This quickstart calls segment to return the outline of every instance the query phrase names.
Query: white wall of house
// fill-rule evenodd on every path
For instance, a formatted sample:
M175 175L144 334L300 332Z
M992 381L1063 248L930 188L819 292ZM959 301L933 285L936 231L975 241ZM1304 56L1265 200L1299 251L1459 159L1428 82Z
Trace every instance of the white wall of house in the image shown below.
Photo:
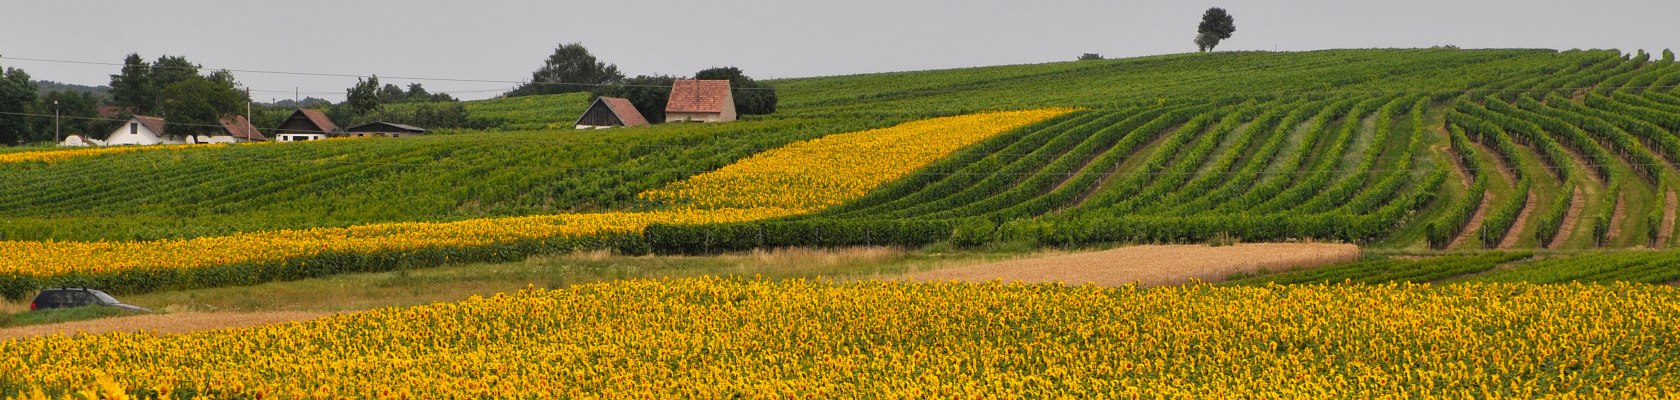
M326 139L326 135L322 134L302 133L281 133L276 135L276 140L282 142L309 141Z
M202 135L195 136L193 143L208 144L230 144L243 142L244 141L231 135L223 134L221 135L208 136Z
M692 122L727 122L737 120L736 115L732 107L727 107L723 113L705 113L683 112L667 112L666 122L681 122L685 121Z
M113 131L106 140L106 145L148 145L171 144L182 144L185 142L177 138L167 137L154 132L145 125L136 120L130 120Z

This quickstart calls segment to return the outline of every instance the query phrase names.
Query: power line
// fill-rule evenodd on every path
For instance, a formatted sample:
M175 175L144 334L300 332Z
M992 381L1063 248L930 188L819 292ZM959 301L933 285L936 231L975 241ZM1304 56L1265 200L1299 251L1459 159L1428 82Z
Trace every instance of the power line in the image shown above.
M1339 94L1431 94L1500 92L1517 91L1521 92L1594 89L1590 86L1564 88L1477 89L1473 88L1459 89L1383 90L1299 90L1253 91L1246 92L1222 90L1210 90L1197 92L1185 91L1134 91L1129 93L1146 96L1223 94L1246 95ZM669 88L669 85L637 85L617 83L596 83L549 81L517 81L489 79L386 76L385 79L419 81L458 82L509 84L559 85L601 87ZM248 73L300 76L332 77L364 79L378 76L374 74L368 75L223 68L157 66L146 64L150 68L204 69ZM0 57L2 59L39 62L129 67L140 65L134 64L88 61L16 57ZM868 89L855 89L860 93L878 93L882 92L901 93L957 93L974 91L974 89L931 89L888 91ZM807 88L802 91L821 92L846 91L841 88ZM1644 86L1645 89L1659 89L1680 88L1680 84ZM732 88L736 90L770 90L775 91L788 90L769 87L752 88ZM1645 69L1641 67L1629 73Z

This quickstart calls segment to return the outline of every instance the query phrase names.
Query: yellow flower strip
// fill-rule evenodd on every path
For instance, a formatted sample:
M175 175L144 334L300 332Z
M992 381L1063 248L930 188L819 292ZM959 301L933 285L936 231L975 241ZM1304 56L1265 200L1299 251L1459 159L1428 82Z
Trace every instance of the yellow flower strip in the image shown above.
M1549 395L1600 398L1673 396L1680 385L1680 288L1638 284L1528 284L1218 287L1199 285L1147 289L944 283L765 281L700 278L600 283L408 308L389 308L298 323L174 336L135 334L24 339L0 343L0 387L16 390L38 385L49 391L107 385L266 398L590 398L1135 398L1531 398Z
M183 144L181 145L127 146L93 147L81 149L69 150L32 151L9 153L0 153L0 163L46 162L51 163L73 158L148 151L173 150L179 150L193 148L209 148L227 146L223 144Z
M758 208L753 209L685 210L650 212L617 212L481 219L439 223L391 223L350 227L275 231L190 239L137 242L62 242L0 241L0 273L19 274L45 277L71 273L98 273L158 269L188 269L242 263L296 259L325 253L350 254L443 247L470 247L532 239L582 237L614 233L638 232L651 223L692 224L739 222L793 215L798 210Z
M1073 111L1059 108L1022 111L984 113L922 120L881 129L832 135L792 144L755 155L712 172L702 174L664 188L640 193L642 199L703 208L732 208L779 207L818 210L858 198L880 186L918 170L956 150L1008 131Z

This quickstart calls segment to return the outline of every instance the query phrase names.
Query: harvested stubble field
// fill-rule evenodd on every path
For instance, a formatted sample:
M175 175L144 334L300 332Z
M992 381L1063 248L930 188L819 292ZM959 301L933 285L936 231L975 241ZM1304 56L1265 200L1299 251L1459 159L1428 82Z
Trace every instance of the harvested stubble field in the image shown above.
M1140 282L1146 285L1182 284L1193 280L1217 281L1233 274L1316 266L1353 261L1360 257L1361 251L1357 246L1348 244L1304 243L1246 243L1231 246L1175 245L1153 245L1131 246L1101 251L1044 256L954 268L910 273L905 276L914 281L954 281L981 282L1000 280L1007 282L1084 284L1090 283L1102 286L1117 286Z

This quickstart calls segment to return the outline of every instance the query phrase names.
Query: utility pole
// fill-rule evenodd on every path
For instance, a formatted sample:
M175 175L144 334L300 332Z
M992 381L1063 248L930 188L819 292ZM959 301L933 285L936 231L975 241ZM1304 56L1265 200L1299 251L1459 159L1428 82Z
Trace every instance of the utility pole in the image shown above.
M247 140L251 140L250 134L252 133L252 101L250 95L250 90L251 89L247 88L247 114L246 129L245 133ZM237 137L234 141L237 142Z
M59 101L54 99L55 115L55 146L60 143L60 116Z

